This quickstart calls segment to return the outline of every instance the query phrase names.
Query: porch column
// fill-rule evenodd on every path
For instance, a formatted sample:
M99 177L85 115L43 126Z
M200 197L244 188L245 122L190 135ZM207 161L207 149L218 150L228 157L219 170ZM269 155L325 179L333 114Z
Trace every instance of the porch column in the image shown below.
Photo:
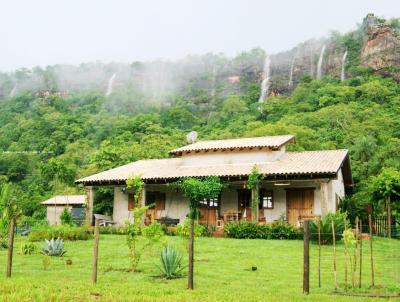
M321 216L325 216L327 214L328 210L328 181L325 181L320 183L321 195L320 208L321 206Z
M144 183L141 194L140 206L143 207L145 206L146 198L146 186Z
M95 188L91 186L87 187L86 188L86 196L87 201L86 208L86 222L88 226L91 226L93 222L93 210L94 196Z

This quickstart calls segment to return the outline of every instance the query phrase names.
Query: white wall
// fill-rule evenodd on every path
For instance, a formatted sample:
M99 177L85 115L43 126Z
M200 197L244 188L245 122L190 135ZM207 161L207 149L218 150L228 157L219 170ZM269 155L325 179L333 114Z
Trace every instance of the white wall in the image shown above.
M47 212L46 216L47 220L50 225L60 225L61 223L61 221L60 216L66 206L69 210L71 210L71 206L60 205L58 206L48 205L47 208Z
M122 187L118 186L114 188L114 193L113 214L113 220L119 225L124 225L126 220L130 219L131 217L130 213L128 210L128 194L122 192Z
M225 164L240 163L246 163L271 162L276 160L280 158L285 152L285 147L283 146L280 150L276 151L271 151L267 149L261 149L246 150L238 151L240 150L228 151L210 151L205 154L204 151L200 153L196 153L194 152L187 154L182 155L182 165L187 165L191 166L202 165Z

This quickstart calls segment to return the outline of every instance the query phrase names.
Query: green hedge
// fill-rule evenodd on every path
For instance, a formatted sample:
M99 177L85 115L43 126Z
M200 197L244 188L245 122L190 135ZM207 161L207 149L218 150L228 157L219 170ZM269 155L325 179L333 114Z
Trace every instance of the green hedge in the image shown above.
M45 239L60 238L64 240L68 240L72 241L77 240L87 240L93 237L92 231L88 227L84 226L76 227L78 226L42 226L33 229L29 236L29 241L41 241Z
M253 222L245 221L240 221L238 222L233 222L229 223L224 226L224 230L226 235L231 238L248 239L299 239L303 236L301 230L283 221L279 221L269 224L258 224Z

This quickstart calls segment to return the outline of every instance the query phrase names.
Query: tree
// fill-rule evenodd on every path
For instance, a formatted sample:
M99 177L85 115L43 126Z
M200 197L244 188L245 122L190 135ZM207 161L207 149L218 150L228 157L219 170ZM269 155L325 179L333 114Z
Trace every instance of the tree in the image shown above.
M386 200L386 207L388 223L388 237L391 238L391 225L392 221L391 219L392 215L391 202L392 197L400 198L400 171L396 170L392 168L384 168L379 175L371 178L369 185L369 189L371 193L372 197L374 201L379 201Z
M259 201L259 186L260 182L263 178L263 175L259 174L258 169L256 165L254 165L250 174L248 178L247 185L248 189L252 190L251 191L251 200L252 218L253 222L258 222L259 215L258 211L260 199Z
M218 177L210 177L206 177L201 179L197 178L191 178L191 177L183 179L174 184L181 189L185 197L187 197L189 201L189 212L188 217L190 222L189 235L189 261L188 284L188 289L193 289L194 247L194 220L198 218L198 212L200 205L200 201L207 199L213 199L218 197L223 187L223 185Z
M9 236L8 245L8 253L7 262L6 277L11 278L12 264L13 253L14 241L14 235L16 224L17 219L21 216L21 211L18 205L18 193L15 188L15 186L9 183L3 185L1 189L0 200L0 208L2 212L3 219L8 223L8 232Z

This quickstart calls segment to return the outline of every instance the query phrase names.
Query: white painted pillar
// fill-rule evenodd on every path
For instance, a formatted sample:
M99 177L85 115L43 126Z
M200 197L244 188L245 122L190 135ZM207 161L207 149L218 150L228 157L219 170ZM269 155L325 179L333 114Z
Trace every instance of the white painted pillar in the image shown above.
M328 181L324 182L321 182L320 186L321 188L321 215L322 217L326 215L328 212Z
M91 186L87 186L89 187L86 187L86 194L87 198L86 211L86 217L87 225L91 226L93 222L93 212L94 194L95 188Z

